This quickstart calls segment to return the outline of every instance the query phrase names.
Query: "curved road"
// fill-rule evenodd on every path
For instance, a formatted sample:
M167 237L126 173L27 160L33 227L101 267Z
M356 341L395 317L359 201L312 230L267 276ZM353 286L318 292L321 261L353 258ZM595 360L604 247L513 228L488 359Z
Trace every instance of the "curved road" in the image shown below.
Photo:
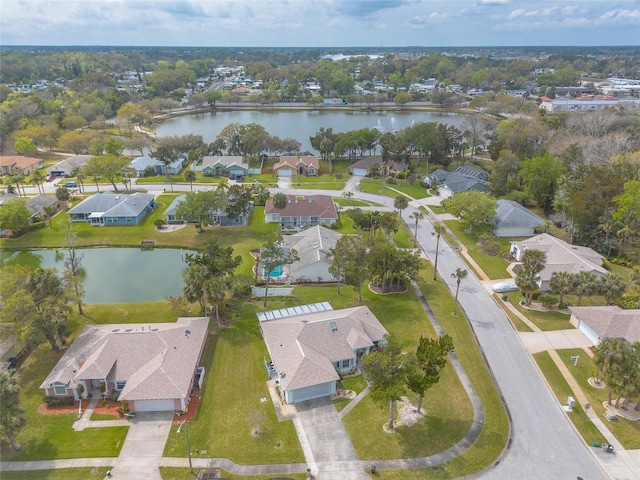
M461 284L458 299L468 318L486 358L512 420L512 442L497 466L473 477L491 480L565 480L594 480L611 478L601 467L590 450L576 432L548 387L534 363L522 344L507 317L475 277L471 274ZM438 272L451 291L455 291L455 281L450 275L458 268L468 268L454 249L445 242L440 242ZM418 227L418 242L433 264L435 258L435 240L432 223L423 220ZM393 209L393 199L354 191L354 198L372 201ZM408 216L417 210L412 205L402 212L403 220L413 229L414 221ZM149 193L161 193L167 185L144 184ZM336 196L337 191L314 190L310 193ZM279 189L285 193L308 193L298 189ZM189 190L189 185L174 185L174 191ZM195 189L209 189L211 185L194 185ZM46 183L48 192L56 191L54 185Z

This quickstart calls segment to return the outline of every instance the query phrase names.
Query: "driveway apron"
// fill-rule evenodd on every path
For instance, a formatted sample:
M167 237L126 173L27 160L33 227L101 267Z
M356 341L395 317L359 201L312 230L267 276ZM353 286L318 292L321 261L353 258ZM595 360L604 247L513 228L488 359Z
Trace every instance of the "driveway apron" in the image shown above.
M309 467L319 480L365 480L370 478L362 469L354 449L335 408L330 398L323 398L300 403L296 407L297 413L294 420Z
M172 424L173 414L169 412L150 413L138 414L130 423L130 427L119 456L117 458L111 473L113 479L139 480L161 480L159 468L165 446Z

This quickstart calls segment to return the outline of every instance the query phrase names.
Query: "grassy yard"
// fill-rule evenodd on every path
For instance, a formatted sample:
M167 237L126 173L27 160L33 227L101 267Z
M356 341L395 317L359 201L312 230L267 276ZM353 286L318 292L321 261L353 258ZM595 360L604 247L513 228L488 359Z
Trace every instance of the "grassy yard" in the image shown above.
M382 206L378 203L355 199L351 198L339 197L335 196L337 197L333 197L334 203L342 207L357 207L378 206Z
M417 184L411 185L404 183L404 180L399 180L397 185L385 184L383 179L363 178L360 183L359 188L361 192L382 195L388 197L394 198L400 194L399 191L414 199L420 199L430 196L426 189Z
M541 352L533 355L534 358L559 402L563 404L566 402L568 396L575 396L570 387L547 352ZM572 412L567 413L569 419L574 425L587 444L597 441L601 443L605 440L598 430L588 418L583 409L583 405L579 405L576 401Z
M595 376L595 370L592 359L588 356L584 350L578 349L566 349L557 351L557 352L577 382L589 401L594 412L596 412L599 418L604 419L605 408L603 407L602 403L608 400L608 388L599 389L592 386L588 383L589 377ZM640 421L630 421L620 417L618 422L605 422L606 426L615 436L618 441L627 449L640 449ZM579 358L576 365L570 360L573 355L578 355ZM585 442L590 443L594 440L589 437L585 437ZM616 398L614 394L612 402L615 402ZM566 398L565 399L559 398L563 402Z
M84 480L93 479L100 480L104 478L109 467L84 467L82 468L72 468L49 470L12 471L14 472L2 471L2 480ZM193 475L192 479L196 479Z
M513 303L519 311L523 314L539 328L544 331L548 331L568 329L574 329L570 322L570 312L566 311L566 313L558 311L542 311L525 308L516 301ZM519 292L513 292L518 296L519 296Z
M510 262L504 259L501 255L495 256L488 255L482 252L478 243L478 233L474 232L467 232L468 225L458 220L448 220L443 223L450 229L460 242L462 242L467 248L471 257L475 260L487 275L490 279L498 279L510 277L506 270ZM497 238L501 248L501 254L509 252L510 242L514 238Z
M189 469L187 468L160 467L160 472L163 480L195 480L197 475L198 469L194 469L194 473L189 473ZM235 480L270 480L276 478L274 475L251 475L243 476L229 473L223 470L220 471L221 478L229 478ZM289 474L283 475L280 477L289 478L296 480L306 480L307 478L306 474L301 473L299 474Z
M297 182L297 179L292 182L292 187L297 189L304 190L334 190L338 191L344 189L345 185L345 181L333 181L323 182L319 181L309 182Z

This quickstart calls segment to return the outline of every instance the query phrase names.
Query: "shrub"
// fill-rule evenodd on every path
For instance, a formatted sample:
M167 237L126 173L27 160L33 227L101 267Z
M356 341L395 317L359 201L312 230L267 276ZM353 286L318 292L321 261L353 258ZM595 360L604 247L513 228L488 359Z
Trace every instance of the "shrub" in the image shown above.
M64 405L73 405L75 402L75 398L72 396L67 396L63 398L61 403Z
M44 403L45 403L49 406L56 406L60 404L60 399L57 397L45 396L43 399Z
M396 179L392 177L387 177L385 181L386 184L392 185L396 185L397 183Z
M401 172L397 173L396 178L400 180L402 180L406 178L406 172L402 171L404 172Z
M123 413L129 413L130 409L129 408L129 401L127 400L123 400L122 403L122 407Z
M336 179L338 180L343 178L343 174L341 173L336 173L335 176Z
M557 304L559 300L558 297L552 295L546 294L544 294L540 296L540 300L542 304L546 307L552 307Z
M638 306L638 296L639 295L627 292L622 295L615 303L621 308L626 309L636 309Z

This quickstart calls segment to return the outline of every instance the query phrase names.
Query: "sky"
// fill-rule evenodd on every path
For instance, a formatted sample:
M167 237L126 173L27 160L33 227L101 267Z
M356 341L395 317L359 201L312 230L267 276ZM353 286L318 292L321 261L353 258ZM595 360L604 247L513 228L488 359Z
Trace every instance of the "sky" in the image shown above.
M392 47L415 46L435 47L458 46L640 46L640 0L333 0L204 0L184 1L162 0L0 0L0 45L107 45L152 46L261 47Z

